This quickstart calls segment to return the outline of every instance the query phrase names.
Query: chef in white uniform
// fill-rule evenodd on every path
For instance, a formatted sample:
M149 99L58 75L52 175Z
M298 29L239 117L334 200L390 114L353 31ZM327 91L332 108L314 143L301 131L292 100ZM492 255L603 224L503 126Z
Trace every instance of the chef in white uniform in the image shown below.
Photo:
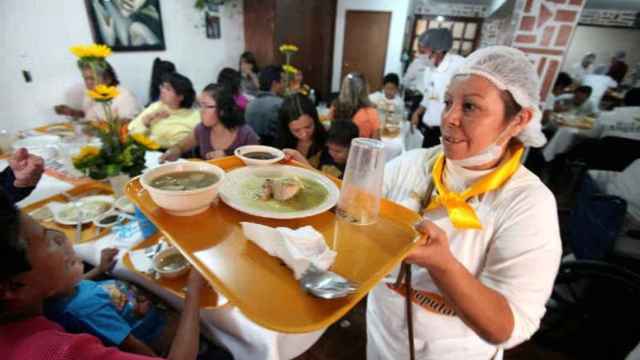
M390 162L385 169L384 197L424 214L423 220L417 227L424 235L421 243L405 260L412 274L397 282L397 270L369 293L367 310L367 360L410 359L407 308L407 279L411 285L410 299L416 360L500 359L504 349L518 345L532 336L538 328L559 266L561 247L555 200L548 188L520 163L524 146L542 146L546 141L541 131L539 101L540 81L533 65L521 51L509 47L496 46L481 49L473 53L452 79L445 96L446 105L441 120L442 146L410 151Z
M424 136L424 140L423 147L430 147L439 143L440 131L440 121L444 107L444 95L448 84L451 77L464 62L464 58L450 52L453 44L453 38L450 30L443 28L430 29L423 34L424 38L421 35L422 45L425 52L433 66L426 68L423 75L423 87L419 90L423 93L423 98L421 103L417 110L412 114L412 123L414 127L418 125Z

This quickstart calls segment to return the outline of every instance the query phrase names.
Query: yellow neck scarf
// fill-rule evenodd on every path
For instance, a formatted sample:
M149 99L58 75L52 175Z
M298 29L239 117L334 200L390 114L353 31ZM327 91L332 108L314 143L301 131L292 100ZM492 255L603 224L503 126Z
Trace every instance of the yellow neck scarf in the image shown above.
M452 192L448 190L442 181L442 177L444 169L445 159L444 154L439 155L434 164L432 171L432 176L436 190L438 195L427 205L426 212L442 206L446 208L449 217L454 226L459 229L481 229L482 225L473 208L467 202L468 199L499 188L518 170L524 150L523 144L518 144L513 155L510 159L506 161L493 171L482 178L460 193Z

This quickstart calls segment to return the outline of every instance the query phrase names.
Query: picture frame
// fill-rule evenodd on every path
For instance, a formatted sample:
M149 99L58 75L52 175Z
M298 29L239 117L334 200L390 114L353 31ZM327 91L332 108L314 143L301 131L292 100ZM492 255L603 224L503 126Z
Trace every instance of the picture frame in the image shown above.
M108 46L115 52L148 51L166 50L165 40L161 13L160 0L85 0L87 12L94 42L98 44L104 44Z
M221 39L221 25L220 16L205 11L205 27L206 37L210 39Z

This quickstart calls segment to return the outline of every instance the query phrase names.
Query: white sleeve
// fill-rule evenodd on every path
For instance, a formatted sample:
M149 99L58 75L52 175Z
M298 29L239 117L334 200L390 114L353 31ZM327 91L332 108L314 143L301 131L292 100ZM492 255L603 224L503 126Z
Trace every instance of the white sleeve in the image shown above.
M383 187L383 191L382 196L385 198L389 198L390 192L394 189L398 187L399 173L403 167L403 163L405 156L398 156L392 160L385 165L384 174Z
M506 298L514 318L514 327L510 338L500 346L504 348L511 348L529 339L539 328L540 321L545 312L545 305L550 296L561 258L561 244L555 199L549 190L540 184L532 188L515 190L519 191L503 202L497 217L498 221L495 235L489 247L484 268L478 278L485 285L497 291Z

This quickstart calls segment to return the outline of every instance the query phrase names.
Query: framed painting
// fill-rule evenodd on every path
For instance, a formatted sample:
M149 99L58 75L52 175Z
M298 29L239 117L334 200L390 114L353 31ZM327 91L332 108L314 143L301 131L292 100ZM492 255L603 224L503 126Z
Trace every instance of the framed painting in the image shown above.
M85 0L90 25L95 43L108 45L114 51L136 51L165 50L165 44L159 0Z

